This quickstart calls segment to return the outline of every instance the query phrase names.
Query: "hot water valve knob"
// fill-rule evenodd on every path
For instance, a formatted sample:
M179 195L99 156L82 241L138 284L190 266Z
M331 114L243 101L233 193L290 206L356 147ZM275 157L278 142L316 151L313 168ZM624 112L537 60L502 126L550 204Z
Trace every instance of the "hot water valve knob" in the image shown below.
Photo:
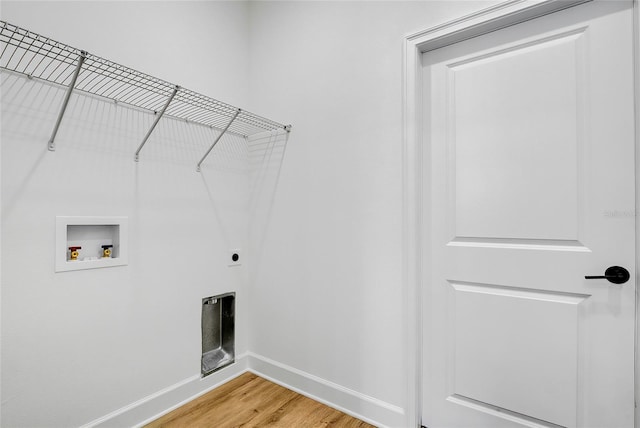
M81 246L71 246L73 247L69 247L70 253L70 261L76 261L78 260L79 252L78 250L82 248Z

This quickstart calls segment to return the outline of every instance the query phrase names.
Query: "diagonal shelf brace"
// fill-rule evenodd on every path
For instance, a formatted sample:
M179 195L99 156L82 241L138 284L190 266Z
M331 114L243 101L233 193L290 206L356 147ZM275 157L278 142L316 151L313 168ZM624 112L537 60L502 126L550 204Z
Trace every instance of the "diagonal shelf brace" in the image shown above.
M241 109L237 109L234 115L231 119L230 121L222 131L215 140L211 146L199 162L198 162L196 170L199 172L201 171L201 165L202 163L222 137L227 131L237 117L241 112L242 111Z
M87 52L81 50L78 60L77 64L70 83L68 87L55 125L50 138L48 142L48 151L55 151L55 139L63 117L67 107L69 100L74 88L83 64L87 56Z
M147 133L144 138L142 142L135 153L134 161L139 162L139 154L145 144L155 128L159 121L162 117L175 96L180 88L180 87L176 85L172 93L165 104L161 111L157 115L156 119Z

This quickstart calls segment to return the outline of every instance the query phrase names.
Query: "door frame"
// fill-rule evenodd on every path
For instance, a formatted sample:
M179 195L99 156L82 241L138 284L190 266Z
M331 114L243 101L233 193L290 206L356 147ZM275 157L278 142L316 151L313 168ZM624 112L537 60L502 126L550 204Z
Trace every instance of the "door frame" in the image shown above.
M404 263L403 270L407 319L407 363L408 395L407 410L408 426L420 427L422 412L422 386L423 382L422 361L429 356L422 353L423 337L423 304L425 296L422 289L422 284L429 266L429 256L422 244L430 239L429 222L422 222L428 214L424 208L425 199L423 169L423 117L422 54L429 51L555 12L594 0L507 0L482 10L408 36L404 42L403 117L403 233ZM640 106L640 0L633 0L633 22L635 150L636 220L640 212L640 181L638 175L640 168L640 119L638 113ZM636 290L635 363L635 398L640 397L640 366L638 356L638 344L640 340L640 320L638 313L640 299L637 286ZM640 232L636 226L636 273L640 257ZM635 426L640 428L640 412L636 407L635 416ZM636 285L640 276L636 274Z

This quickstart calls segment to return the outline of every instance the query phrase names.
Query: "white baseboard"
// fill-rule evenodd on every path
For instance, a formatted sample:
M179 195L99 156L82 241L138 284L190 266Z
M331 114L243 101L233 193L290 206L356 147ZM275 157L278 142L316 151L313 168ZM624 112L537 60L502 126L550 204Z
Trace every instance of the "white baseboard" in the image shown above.
M378 427L407 427L406 411L400 407L366 395L329 381L254 353L248 352L248 370L266 379L327 405Z
M407 415L403 408L366 395L329 381L254 353L248 352L236 358L235 363L204 378L195 375L90 422L80 428L140 427L160 417L248 371L345 413L381 428L407 426Z
M236 357L234 363L204 378L199 375L195 375L108 414L85 424L80 428L92 428L96 427L103 428L139 427L144 425L212 390L247 371L248 358L246 353Z

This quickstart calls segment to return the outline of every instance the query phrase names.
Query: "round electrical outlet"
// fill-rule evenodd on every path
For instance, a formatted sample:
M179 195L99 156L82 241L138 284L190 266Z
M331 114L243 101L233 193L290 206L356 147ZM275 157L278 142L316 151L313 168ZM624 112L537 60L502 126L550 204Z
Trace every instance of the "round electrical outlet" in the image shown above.
M233 248L228 250L227 257L228 262L227 265L230 266L237 266L241 265L242 261L241 260L242 250L238 248Z

